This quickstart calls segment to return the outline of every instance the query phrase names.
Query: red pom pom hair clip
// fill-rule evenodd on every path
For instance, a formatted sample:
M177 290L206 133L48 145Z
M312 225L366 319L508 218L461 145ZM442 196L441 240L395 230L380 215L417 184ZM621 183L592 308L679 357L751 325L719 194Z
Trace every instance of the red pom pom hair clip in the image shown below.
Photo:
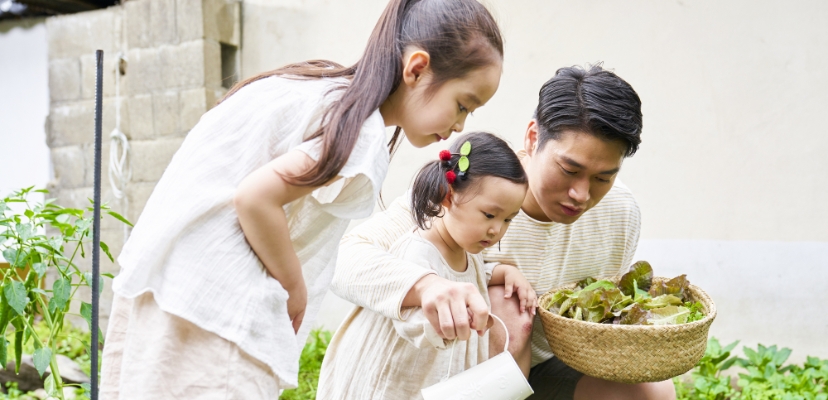
M454 183L456 179L456 174L452 171L450 170L445 173L447 181L450 185Z
M448 150L441 150L439 154L440 161L447 162L451 161L452 153ZM452 170L448 170L445 175L447 182L451 185L456 181L456 175Z
M450 161L452 155L450 151L448 150L443 150L439 152L439 157L441 161Z

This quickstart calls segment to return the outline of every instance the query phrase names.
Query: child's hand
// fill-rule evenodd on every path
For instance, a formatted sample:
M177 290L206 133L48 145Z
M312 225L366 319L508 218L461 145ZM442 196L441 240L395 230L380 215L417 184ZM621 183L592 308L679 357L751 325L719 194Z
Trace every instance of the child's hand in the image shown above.
M289 295L287 302L287 310L295 333L298 332L303 320L307 304L307 291L306 286L303 280L301 280L289 288L285 287Z
M513 293L517 292L520 302L519 309L521 313L530 311L531 315L536 315L537 299L537 294L523 274L515 266L510 266L504 272L504 298L511 298Z

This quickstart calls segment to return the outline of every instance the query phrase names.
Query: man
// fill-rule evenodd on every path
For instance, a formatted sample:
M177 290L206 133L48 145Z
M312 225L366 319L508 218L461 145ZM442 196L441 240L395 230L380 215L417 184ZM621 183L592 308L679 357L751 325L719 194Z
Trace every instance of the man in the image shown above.
M624 159L634 154L638 148L642 126L641 101L631 86L613 73L594 65L588 71L577 67L560 69L540 90L538 106L524 136L524 150L518 153L529 178L529 187L522 209L499 244L486 250L484 256L489 269L500 263L517 265L538 293L585 278L613 276L626 270L632 262L640 234L640 212L631 192L616 179ZM488 311L485 301L473 287L439 278L430 271L396 259L387 252L396 239L415 226L409 208L410 194L356 228L342 239L332 290L342 298L390 318L401 319L404 307L421 307L435 330L446 339L467 339L473 330L486 330ZM671 381L630 385L611 382L580 374L554 357L546 341L539 318L521 309L517 294L528 288L499 287L489 288L492 313L506 321L511 340L509 350L521 365L533 365L527 376L535 392L531 399L674 399L675 392ZM503 345L504 335L501 329L492 329L490 336L490 355L496 354Z

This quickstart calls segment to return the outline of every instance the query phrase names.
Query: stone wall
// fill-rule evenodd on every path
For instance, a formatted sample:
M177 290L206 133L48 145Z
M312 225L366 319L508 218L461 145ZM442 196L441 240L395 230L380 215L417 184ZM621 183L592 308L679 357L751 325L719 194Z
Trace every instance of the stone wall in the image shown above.
M107 9L47 18L49 73L50 112L46 122L47 141L54 170L54 180L48 185L58 204L67 207L87 207L92 196L94 140L95 50L104 50L102 201L136 223L151 192L187 133L237 78L240 33L239 24L240 4L234 1L216 0L133 0ZM110 142L109 135L116 127L116 101L120 106L120 130L128 137L131 150L132 177L127 186L125 202L114 197L108 178ZM106 242L116 258L128 233L121 223L106 217L102 223L102 241ZM101 325L105 326L111 303L111 280L106 279L101 304ZM102 255L101 271L116 274L119 268ZM119 94L116 98L116 73L120 73ZM91 269L90 255L80 265ZM87 291L80 295L87 300L91 294ZM119 54L124 56L125 62L119 62Z

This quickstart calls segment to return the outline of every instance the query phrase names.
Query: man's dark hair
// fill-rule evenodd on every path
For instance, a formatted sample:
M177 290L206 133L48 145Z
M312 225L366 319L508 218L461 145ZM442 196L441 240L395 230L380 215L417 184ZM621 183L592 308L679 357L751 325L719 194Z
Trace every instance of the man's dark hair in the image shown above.
M572 130L593 134L605 140L620 141L627 145L626 157L632 156L636 152L641 141L640 137L643 125L640 98L630 85L612 72L605 70L599 64L590 66L588 70L578 66L559 69L554 76L542 86L539 95L539 102L534 116L539 126L538 148L542 148L548 139L557 139L563 130Z

